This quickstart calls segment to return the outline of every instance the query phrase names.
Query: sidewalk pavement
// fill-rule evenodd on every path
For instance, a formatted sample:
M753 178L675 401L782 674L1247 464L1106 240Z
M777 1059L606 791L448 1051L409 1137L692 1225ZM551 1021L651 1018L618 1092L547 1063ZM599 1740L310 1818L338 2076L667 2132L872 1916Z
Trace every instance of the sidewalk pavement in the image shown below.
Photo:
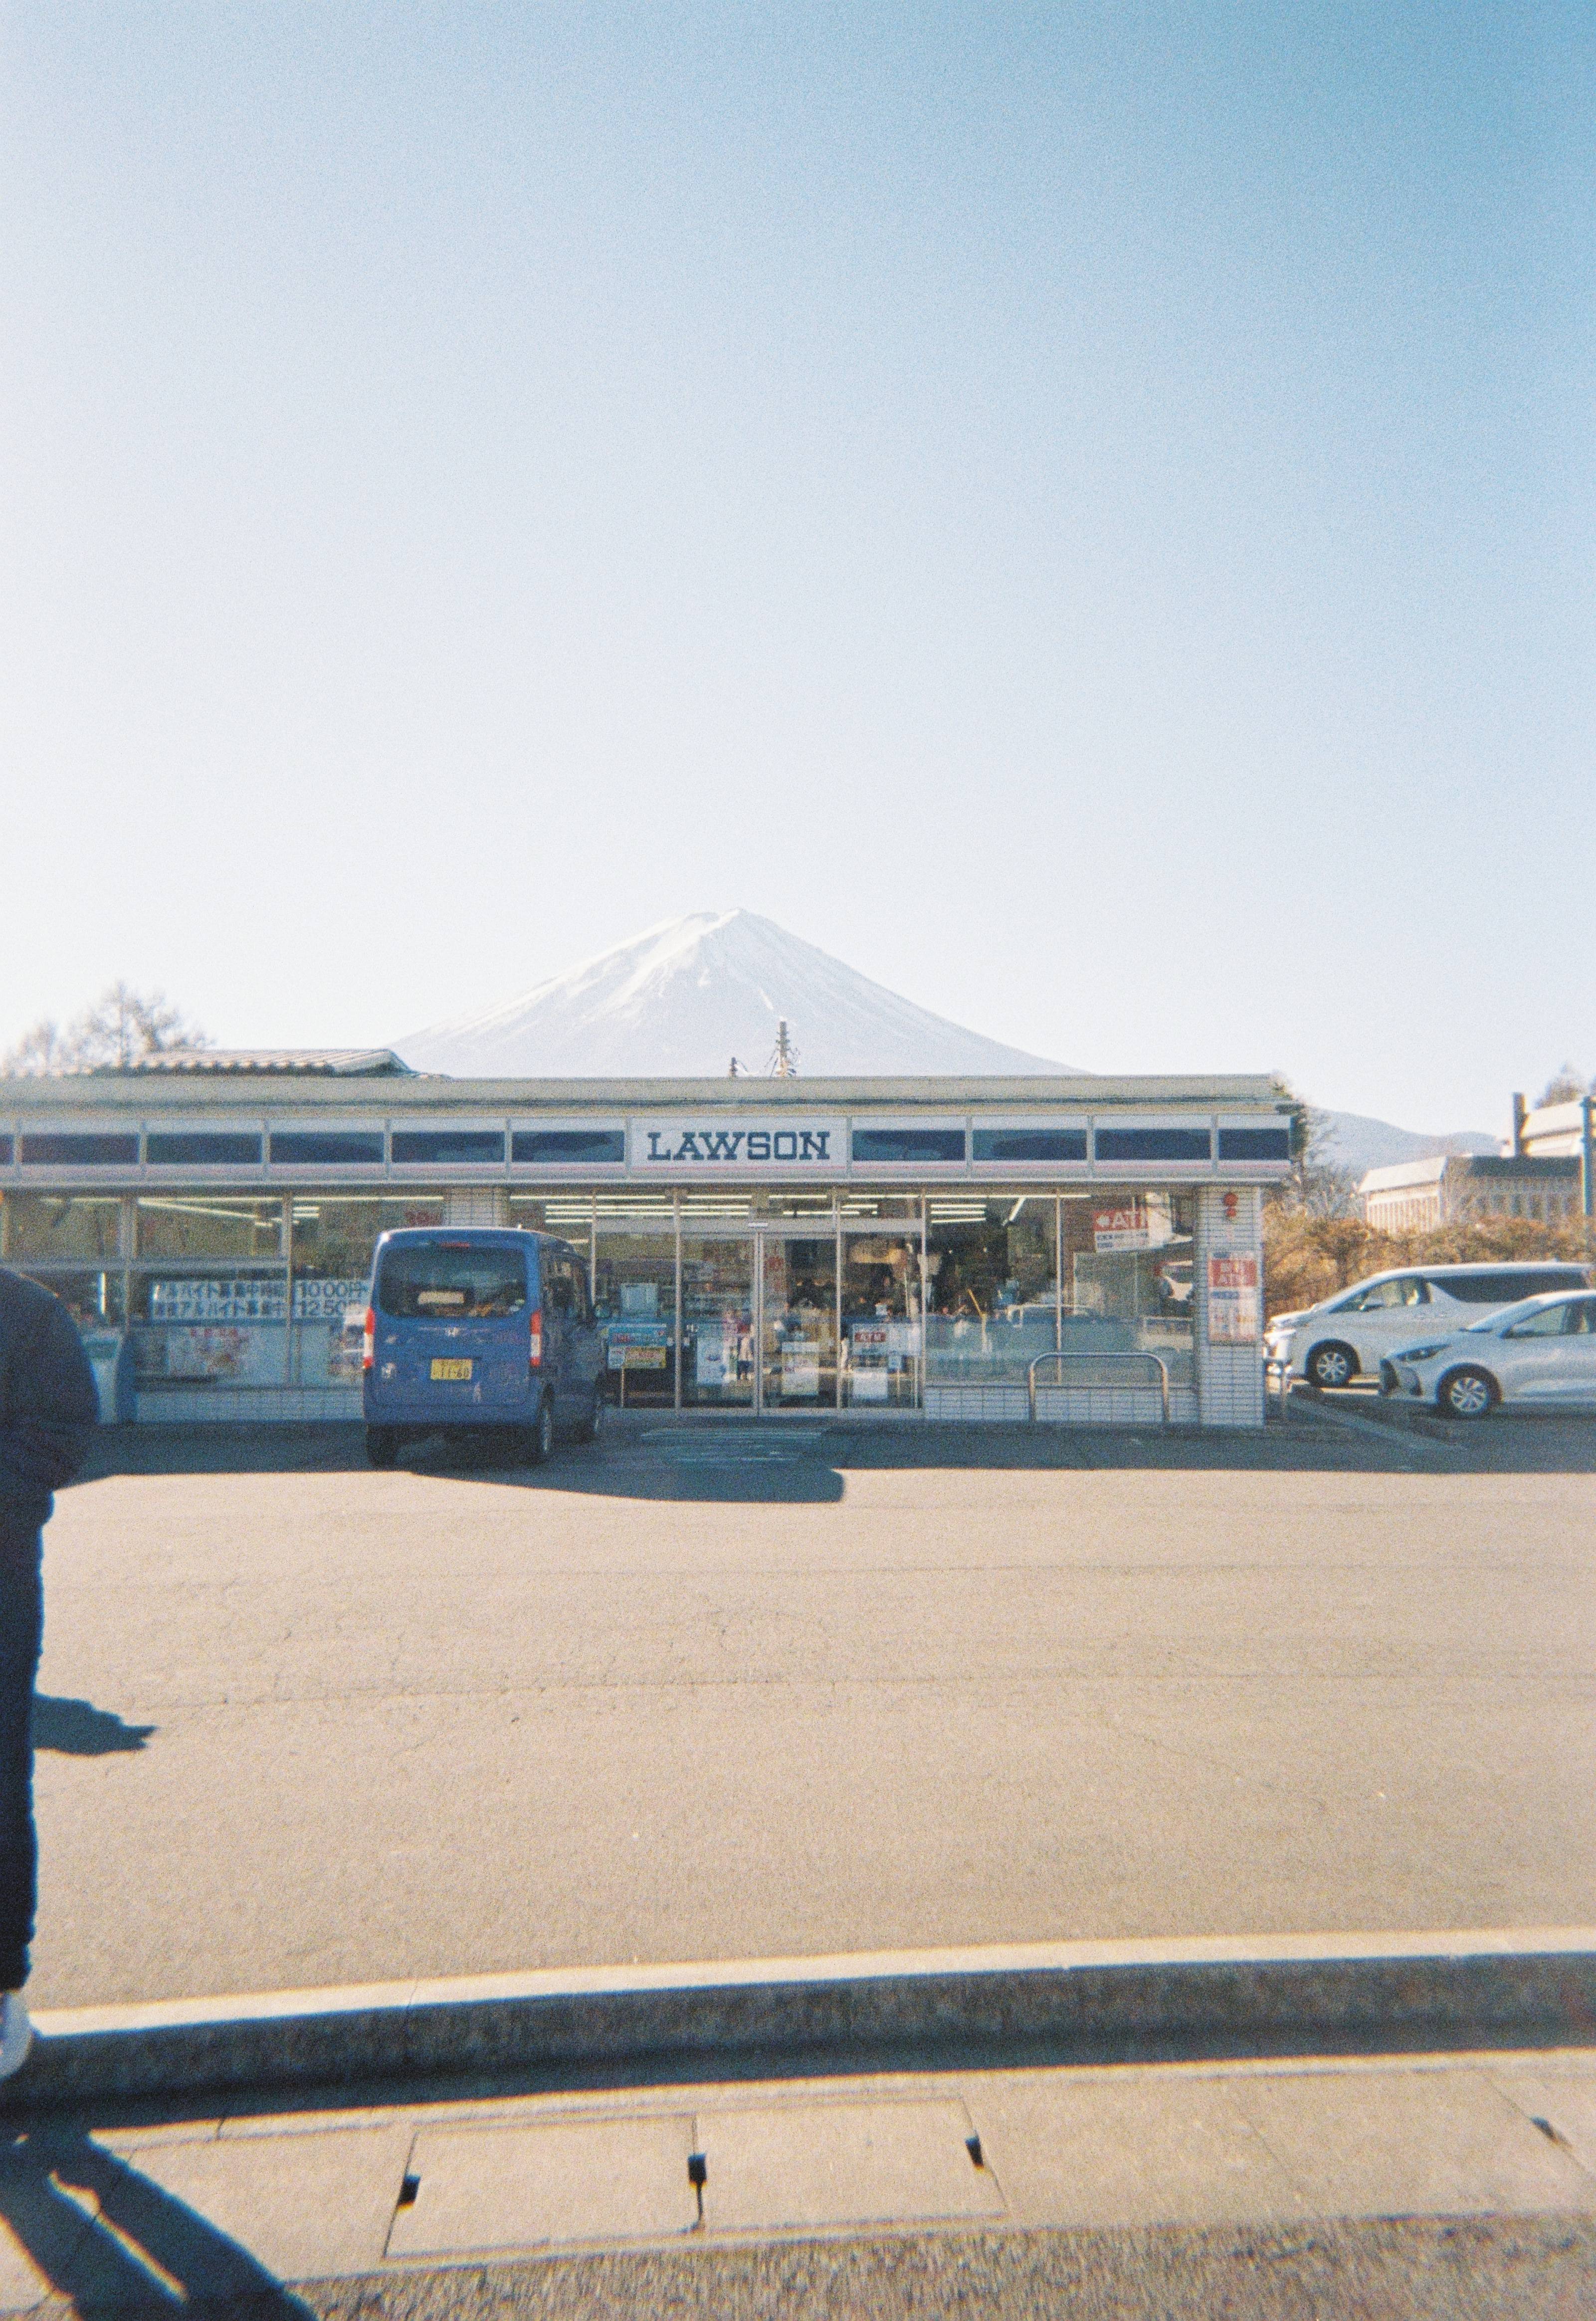
M307 2107L303 2095L160 2119L133 2107L12 2120L0 2126L0 2312L83 2315L135 2308L308 2316L462 2314L1131 2314L1576 2316L1596 2310L1596 2048L1455 2054L946 2071L703 2081L439 2100L419 2086L366 2107Z

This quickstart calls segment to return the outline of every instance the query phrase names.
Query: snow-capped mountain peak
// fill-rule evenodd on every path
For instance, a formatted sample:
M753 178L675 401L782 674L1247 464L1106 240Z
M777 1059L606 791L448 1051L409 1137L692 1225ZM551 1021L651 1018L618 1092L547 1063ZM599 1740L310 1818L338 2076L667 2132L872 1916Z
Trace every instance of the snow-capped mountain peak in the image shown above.
M480 1078L724 1076L734 1056L742 1069L763 1075L784 1020L803 1076L1047 1074L1069 1069L955 1024L902 998L755 912L696 913L665 922L494 1006L429 1027L394 1043L418 1069Z

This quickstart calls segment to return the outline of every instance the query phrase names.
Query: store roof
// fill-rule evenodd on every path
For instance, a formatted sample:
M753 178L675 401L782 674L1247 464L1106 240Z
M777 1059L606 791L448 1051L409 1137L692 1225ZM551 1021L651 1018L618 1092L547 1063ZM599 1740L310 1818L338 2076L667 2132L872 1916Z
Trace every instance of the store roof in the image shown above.
M191 1073L244 1075L313 1075L341 1078L413 1077L412 1070L393 1051L229 1051L212 1049L176 1048L155 1051L136 1060L124 1069L134 1072Z

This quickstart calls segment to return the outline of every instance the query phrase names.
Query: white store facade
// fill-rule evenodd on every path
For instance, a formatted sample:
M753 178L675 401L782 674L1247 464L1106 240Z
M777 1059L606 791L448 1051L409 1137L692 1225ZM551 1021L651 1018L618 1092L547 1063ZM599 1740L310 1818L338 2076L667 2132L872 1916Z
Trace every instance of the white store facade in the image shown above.
M367 1055L195 1058L189 1065L0 1082L0 1261L64 1296L96 1353L108 1405L136 1423L346 1418L359 1415L358 1327L376 1238L394 1225L479 1224L549 1230L581 1251L607 1343L612 1397L628 1409L766 1416L1083 1420L1221 1425L1262 1424L1262 1196L1291 1166L1290 1107L1265 1077L853 1079L465 1080L414 1074L379 1051Z

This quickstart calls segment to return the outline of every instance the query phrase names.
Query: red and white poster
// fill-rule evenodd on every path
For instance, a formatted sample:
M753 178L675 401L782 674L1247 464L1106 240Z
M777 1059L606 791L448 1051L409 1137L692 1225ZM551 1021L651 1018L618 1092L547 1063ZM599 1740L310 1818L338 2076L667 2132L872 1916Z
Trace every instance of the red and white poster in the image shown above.
M1147 1209L1143 1202L1137 1200L1109 1207L1094 1208L1093 1215L1095 1249L1098 1252L1147 1249L1152 1244Z
M1248 1343L1257 1340L1260 1333L1259 1261L1255 1254L1211 1255L1208 1260L1208 1334L1211 1343Z

